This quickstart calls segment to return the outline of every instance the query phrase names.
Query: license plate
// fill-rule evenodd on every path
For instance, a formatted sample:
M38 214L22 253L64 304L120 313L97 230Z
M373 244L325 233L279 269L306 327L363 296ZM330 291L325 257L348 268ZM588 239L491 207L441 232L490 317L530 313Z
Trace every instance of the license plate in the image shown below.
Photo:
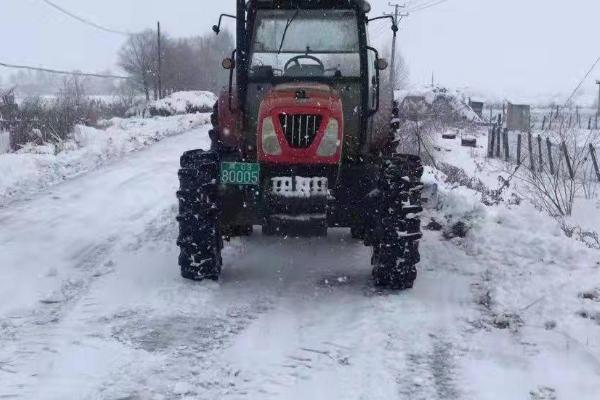
M221 165L221 184L236 185L259 185L260 181L260 165L256 163L228 162L223 162Z

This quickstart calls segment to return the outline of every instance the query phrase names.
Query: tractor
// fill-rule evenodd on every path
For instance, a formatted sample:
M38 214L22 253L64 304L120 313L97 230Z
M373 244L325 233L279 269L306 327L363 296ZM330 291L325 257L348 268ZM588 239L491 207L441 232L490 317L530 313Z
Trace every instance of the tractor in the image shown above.
M223 262L221 254L225 242L234 237L251 235L255 226L262 226L262 235L323 237L330 228L349 228L353 239L361 240L372 249L373 278L376 285L402 290L412 288L417 275L416 265L420 262L419 240L422 236L420 217L423 168L419 156L397 153L390 84L383 84L382 75L389 65L368 42L368 24L385 17L369 18L370 4L363 0L237 0L236 15L223 14L213 29L218 35L223 17L236 20L236 49L221 63L229 73L229 84L221 93L212 111L211 150L189 150L182 155L179 173L179 263L183 278L199 281L219 279ZM394 35L398 28L392 23Z

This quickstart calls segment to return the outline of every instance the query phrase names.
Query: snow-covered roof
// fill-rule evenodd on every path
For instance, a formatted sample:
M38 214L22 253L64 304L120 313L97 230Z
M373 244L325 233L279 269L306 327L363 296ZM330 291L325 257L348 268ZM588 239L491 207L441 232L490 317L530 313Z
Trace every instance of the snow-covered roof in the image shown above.
M483 122L479 116L473 110L468 104L468 98L461 91L455 90L451 90L447 88L439 86L423 86L395 92L395 99L400 103L407 98L423 98L427 104L432 105L439 99L445 99L455 112L469 121L479 122Z

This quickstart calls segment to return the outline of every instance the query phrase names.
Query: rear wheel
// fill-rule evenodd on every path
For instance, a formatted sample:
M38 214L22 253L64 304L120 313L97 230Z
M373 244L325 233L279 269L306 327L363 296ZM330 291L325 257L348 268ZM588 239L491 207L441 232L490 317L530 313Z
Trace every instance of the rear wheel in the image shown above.
M177 193L179 204L179 214L177 218L179 225L179 235L177 243L180 248L179 264L181 268L181 276L187 279L198 280L210 279L218 280L222 267L221 251L223 247L223 242L219 227L219 219L221 211L218 196L218 154L214 152L206 152L201 149L185 152L181 158L181 167L179 171L180 189Z
M355 225L351 227L351 235L352 239L363 240L364 240L365 236L365 229L364 225L362 226L359 225Z
M371 220L372 231L370 240L373 247L373 277L376 285L402 290L412 288L417 276L416 265L420 262L419 245L419 240L422 236L419 215L422 211L421 200L423 168L419 157L406 155L396 155L384 161L379 182L379 194L373 201L375 202L374 213Z

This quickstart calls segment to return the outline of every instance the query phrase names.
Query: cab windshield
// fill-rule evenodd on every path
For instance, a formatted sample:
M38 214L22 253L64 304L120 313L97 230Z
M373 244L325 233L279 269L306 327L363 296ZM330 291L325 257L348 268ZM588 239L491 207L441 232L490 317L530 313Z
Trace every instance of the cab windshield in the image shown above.
M275 76L293 77L360 77L359 38L356 12L349 10L313 10L258 10L251 49L251 76L257 76L266 72Z

